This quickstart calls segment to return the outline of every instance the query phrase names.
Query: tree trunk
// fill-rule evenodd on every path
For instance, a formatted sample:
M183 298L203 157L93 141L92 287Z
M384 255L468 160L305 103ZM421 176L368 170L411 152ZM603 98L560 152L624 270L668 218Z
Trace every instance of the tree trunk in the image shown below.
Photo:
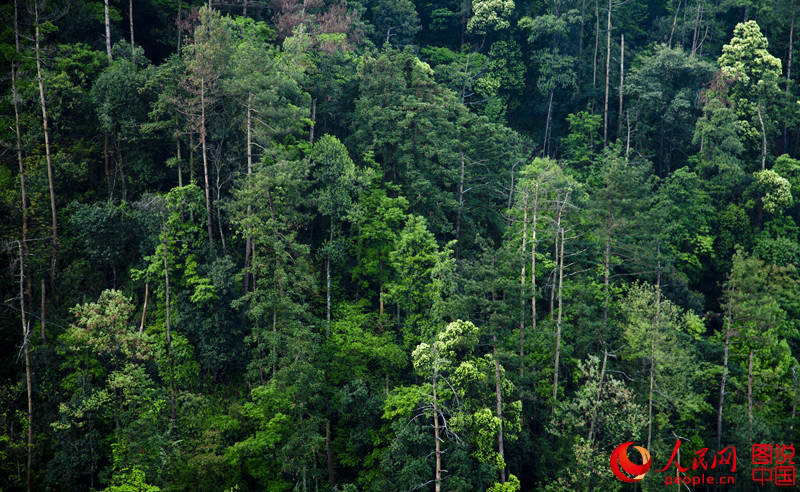
M24 297L24 258L22 241L18 241L20 266L19 269L19 286L20 306L25 362L28 415L26 477L26 490L30 492L32 476L33 431L32 390L29 349L30 335L30 329L29 324L26 320Z
M438 412L438 401L437 396L438 374L438 354L434 354L434 365L433 386L432 390L433 394L433 409L434 427L435 449L435 492L441 492L441 460L439 419Z
M551 90L549 96L548 108L546 120L545 135L542 152L544 156L549 156L549 146L551 127L552 109L552 105L554 93L555 91Z
M606 53L605 82L604 113L604 119L603 136L604 146L607 142L608 134L608 113L609 93L610 71L610 65L611 27L611 14L612 0L608 0L607 27Z
M500 423L498 430L498 434L497 438L498 444L498 452L502 460L504 460L504 447L503 438L502 415L502 394L501 389L499 363L497 357L497 336L493 334L494 352L495 380L496 402L496 415ZM499 480L501 484L505 483L505 468L501 468L499 475Z
M764 121L763 120L759 102L757 105L757 113L761 129L762 139L761 167L761 170L764 171L767 152L767 140Z
M209 244L213 249L212 217L210 201L210 192L209 177L207 157L206 132L205 117L205 83L202 77L200 86L201 92L201 126L200 133L205 184L205 196L207 216L207 231Z
M104 134L104 169L107 187L108 199L111 200L113 195L113 192L111 176L109 161L109 138L108 134Z
M42 278L41 283L40 315L40 327L43 343L43 345L46 345L46 294L46 286L44 278Z
M564 230L562 226L560 230L561 239L560 243L559 266L558 302L557 326L556 337L556 346L554 366L554 386L553 391L554 409L557 399L558 382L559 368L560 347L561 339L562 317L562 299L563 277L563 265L564 243Z
M526 251L528 202L529 196L528 190L526 189L523 202L523 224L521 252L521 257L520 296L520 335L519 342L520 364L520 376L524 375L524 338L525 318L524 314L525 306L525 285Z
M593 90L596 86L597 72L597 62L599 47L599 13L598 0L595 0L595 14L596 22L594 50L593 61L593 80L592 84ZM594 102L594 94L592 98Z
M170 409L172 422L174 423L176 419L176 414L174 388L174 365L171 350L171 323L170 300L170 290L167 257L166 224L162 228L162 235L163 259L165 283L165 298L166 320L166 345L167 355L169 359L170 373L169 392L170 390Z
M749 433L749 437L752 442L753 435L753 402L752 398L753 378L753 365L754 351L751 347L749 351L748 368L748 380L747 393L748 411Z
M610 283L610 246L611 224L612 216L610 212L607 217L606 226L606 235L604 260L603 293L603 310L601 327L602 331L601 338L605 339L606 333L610 295L609 291Z
M134 31L133 8L133 0L129 0L129 19L130 33L131 55L131 61L135 63L135 54Z
M793 431L796 415L797 403L797 399L798 379L797 366L792 366L793 386L793 402L791 418L792 423L790 427Z
M144 299L143 310L141 320L139 331L139 336L141 336L143 332L145 321L149 296L149 282L146 282L145 287L145 295Z
M597 413L602 395L602 391L607 362L608 351L604 350L602 366L601 367L600 379L598 387L597 396L594 402L590 422L590 427L587 441L588 440L591 445L592 439L593 441L594 430L596 422Z
M670 33L668 43L668 48L671 49L672 47L672 41L676 26L678 14L680 10L681 4L681 0L679 0L679 1L676 8Z
M618 124L617 138L620 139L622 132L623 99L624 81L624 34L621 34L620 49L620 73L619 96Z
M109 0L104 0L104 12L105 34L105 40L107 56L109 64L112 62L111 40L110 27L110 21Z
M788 97L790 90L792 57L793 53L793 36L795 20L795 9L796 7L793 3L792 13L789 36L788 51L787 63L786 84L785 91ZM784 154L788 152L787 124L784 121L783 142L783 148Z
M554 261L555 265L558 265L559 257L559 231L561 227L561 217L562 207L557 207L557 217L555 226L554 255ZM554 266L552 275L553 279L550 291L550 299L549 316L552 321L553 318L555 296L556 276L557 267ZM560 199L560 193L559 191L557 200Z
M329 240L329 249L326 260L326 317L328 333L330 336L331 310L331 255L330 248L332 247L333 239L333 229L334 225L332 220L331 222Z
M723 416L725 389L728 370L729 345L731 334L731 305L729 300L726 316L726 326L724 346L723 365L723 369L720 386L719 402L717 416L717 447L721 448Z
M180 136L176 130L176 154L177 160L178 182L178 186L181 187L183 186L182 169L181 144L180 146Z
M313 97L312 101L311 114L311 123L309 133L309 141L313 146L315 134L316 115L316 111L317 99Z
M458 207L456 221L456 240L458 241L460 238L460 233L461 219L463 207L464 186L465 174L465 157L462 150L460 153L460 173L458 191ZM458 242L455 244L459 244Z
M243 0L243 5L242 16L246 18L247 17L248 5L248 0Z
M41 65L40 42L40 31L38 1L34 1L35 21L35 49L37 72L37 76L43 124L47 170L48 174L48 182L50 197L52 240L50 280L54 283L56 267L56 257L58 246L57 221L53 172L50 148L48 119L47 115L43 76Z
M247 128L247 168L248 190L250 190L251 186L250 182L252 178L252 93L248 93L248 100L246 120ZM248 232L246 236L243 286L244 294L248 293L250 259L252 244L252 239L248 228ZM252 206L248 200L247 213L248 219L252 213Z
M659 257L658 262L658 268L656 288L656 310L653 329L651 336L650 357L649 385L648 408L648 433L647 446L649 450L651 444L652 432L653 406L654 381L656 364L655 355L655 340L660 324L660 299L661 263ZM657 253L660 255L660 245Z
M336 486L331 448L331 434L330 421L326 421L326 444L327 466L329 483L331 488L335 489Z
M697 40L699 29L700 18L701 8L701 0L697 0L697 9L696 13L695 24L693 32L693 37L691 51L691 56L694 57L696 53L697 45Z
M26 259L28 254L27 240L28 224L27 190L25 179L25 169L22 152L20 119L19 112L19 99L16 88L17 65L16 58L20 52L20 47L18 25L18 2L15 0L14 5L14 13L15 59L11 65L11 81L12 95L15 117L15 130L17 157L19 170L20 190L20 200L22 219L22 235L21 246L24 252L24 259Z

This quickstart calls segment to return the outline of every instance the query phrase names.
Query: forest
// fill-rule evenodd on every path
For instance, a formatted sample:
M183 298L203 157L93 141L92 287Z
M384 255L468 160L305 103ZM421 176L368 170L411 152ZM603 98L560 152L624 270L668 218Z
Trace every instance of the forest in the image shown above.
M800 69L792 70L800 1L786 0L12 0L0 4L0 296L0 490L197 491L520 491L783 490L800 440L797 415L800 362ZM714 487L666 484L672 478L719 477L729 472L736 482ZM788 465L767 481L754 450L774 445L774 465ZM649 472L617 474L614 457L638 467L653 464ZM645 451L621 450L630 441Z

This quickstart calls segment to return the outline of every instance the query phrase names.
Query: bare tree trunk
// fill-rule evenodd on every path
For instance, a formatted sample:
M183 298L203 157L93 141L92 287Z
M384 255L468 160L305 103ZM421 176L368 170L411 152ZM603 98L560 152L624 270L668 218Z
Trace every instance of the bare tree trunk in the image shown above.
M763 120L759 103L757 106L757 113L759 120L761 129L762 139L761 169L762 171L765 170L765 164L767 152L767 140L764 121Z
M796 416L797 402L798 377L797 366L792 366L793 388L793 402L791 418L792 423L790 427L793 431Z
M108 134L104 134L104 168L108 195L108 199L111 200L113 193L111 175L109 161L109 138Z
M109 65L112 61L111 42L110 25L110 21L109 0L104 0L104 12L105 34L105 39L106 49Z
M14 0L14 24L15 46L16 51L14 60L11 65L11 79L12 95L15 117L15 130L17 157L19 170L20 188L20 200L22 219L22 247L24 251L24 257L26 260L28 253L27 241L28 223L27 190L25 179L25 169L22 152L20 119L19 112L19 98L17 93L16 84L17 70L18 66L16 58L20 53L20 47L18 25L18 1Z
M42 278L41 283L40 315L40 325L41 335L43 340L43 344L46 345L46 284L44 278Z
M549 96L548 108L546 120L545 135L542 152L545 156L549 155L549 145L551 129L552 109L552 105L554 93L555 91L551 90Z
M252 178L252 93L248 93L248 101L246 122L247 126L247 168L248 190L250 190L251 186L250 182ZM252 240L248 227L248 232L246 238L244 278L243 281L245 295L248 291L250 259L252 244ZM247 213L248 219L252 212L252 206L248 200Z
M209 177L207 157L206 132L205 115L205 82L202 77L200 86L201 92L201 127L200 132L205 184L205 196L207 216L207 229L209 245L213 247L212 218L210 199L210 192Z
M130 33L131 55L131 61L135 63L135 54L134 31L133 8L133 0L129 0L129 17Z
M537 181L534 190L534 198L532 223L531 254L531 314L532 330L536 331L536 248L536 231L538 211L539 193L539 182Z
M747 394L748 410L749 432L749 437L752 442L753 434L753 402L752 398L753 378L753 365L754 351L751 347L749 351L748 368L748 379Z
M178 182L178 186L181 187L183 186L182 169L182 161L181 154L180 135L176 130L176 154L177 160Z
M610 65L611 27L611 16L612 0L608 0L607 26L606 59L606 65L605 70L606 74L605 83L604 112L604 119L603 136L604 146L607 142L608 134L608 113L609 93L610 71Z
M658 268L656 288L656 312L654 321L653 332L651 335L650 358L649 388L648 405L648 435L647 446L649 450L651 444L652 432L653 406L654 381L656 364L655 355L655 340L660 324L660 302L661 262L659 257L658 262ZM660 254L660 244L659 246L659 256Z
M593 405L590 423L588 438L589 443L591 443L593 439L597 413L602 395L602 391L608 356L608 351L604 349L603 360L601 368L600 379L598 387L597 396Z
M521 252L521 257L520 296L520 337L519 341L520 363L520 375L524 375L524 340L525 318L524 314L525 294L525 279L526 257L527 222L529 191L526 189L523 202L523 224Z
M27 432L27 450L26 473L26 490L30 492L32 476L33 430L32 389L29 350L30 334L30 329L29 324L26 320L25 304L24 299L24 258L22 241L18 241L19 251L19 285L20 307L25 363L28 413Z
M668 48L672 49L672 41L676 26L678 14L680 10L681 4L681 0L679 0L675 12L671 29L668 42Z
M496 402L496 414L500 424L499 424L497 440L498 442L498 451L500 458L504 460L503 426L502 425L502 394L501 389L499 363L497 357L497 336L493 334L494 352L495 380ZM505 473L505 468L501 468L499 475L499 480L502 485L506 480Z
M556 333L556 346L554 366L554 386L553 391L554 409L557 399L558 382L559 368L559 364L561 337L562 319L562 310L563 268L564 242L564 230L562 226L560 230L561 241L560 242L559 269L558 300L557 330Z
M248 0L243 0L243 6L242 15L243 17L247 17L248 11L247 13L248 7Z
M790 89L791 75L791 69L793 50L793 36L795 20L795 12L796 6L793 4L789 36L789 41L787 63L786 84L785 91L788 97ZM788 152L787 124L784 121L783 144L783 149L784 153Z
M610 279L610 246L611 224L612 216L610 212L608 213L606 224L606 239L605 244L603 288L604 299L603 304L602 324L601 326L603 339L606 335L606 331L608 315L608 310L610 299L609 287Z
M327 464L329 483L331 488L335 489L336 486L331 448L331 434L330 421L326 421L326 446Z
M35 21L35 48L37 72L37 76L42 114L47 168L51 210L52 232L51 269L50 274L51 282L55 280L56 262L56 255L58 247L57 220L55 199L54 182L50 148L48 118L47 116L43 77L41 66L40 32L39 17L38 0L34 0Z
M626 145L625 155L626 159L628 159L630 151L630 146L631 128L630 123L629 112L627 109L626 111L627 134Z
M701 9L701 0L697 0L697 7L693 37L691 51L691 56L694 57L696 53L697 45L697 40L699 29Z
M622 128L623 102L624 80L624 34L621 34L620 49L620 73L619 96L618 124L617 139L621 138Z
M145 287L145 292L143 308L139 331L139 336L141 336L143 332L145 321L149 296L149 282L146 282Z
M562 207L557 206L557 215L555 227L554 254L554 262L557 266L559 259L559 231L561 227L561 217ZM552 321L553 317L555 296L556 274L557 268L554 266L552 275L553 279L550 291L550 297L549 316ZM557 202L560 197L560 192L559 190Z
M460 172L458 192L458 207L456 221L456 240L458 241L460 238L460 233L461 219L463 207L464 186L465 174L465 157L463 151L460 154ZM458 242L455 244L459 244Z
M434 354L433 394L433 406L434 428L435 450L435 492L441 492L441 464L440 435L439 423L437 391L438 379L438 354Z
M728 370L729 346L731 334L731 319L732 315L731 310L731 301L729 301L726 316L726 323L723 360L723 369L720 386L719 402L717 416L717 448L721 447L723 416L725 389Z
M331 310L331 252L329 250L326 259L326 317L328 333L330 336ZM329 249L331 248L333 241L333 229L334 227L333 220L331 220L329 243Z
M597 72L597 62L599 47L599 13L598 0L595 0L595 17L596 19L595 34L594 52L593 59L593 79L592 84L593 90L596 86ZM594 101L594 95L593 98Z
M171 322L170 299L170 290L168 270L167 255L166 228L166 223L162 228L163 266L164 264L165 290L166 328L167 356L168 354L170 369L170 380L169 384L170 398L170 405L171 417L173 424L176 418L176 414L174 388L174 373L173 360L171 352Z
M309 141L313 146L315 134L316 115L316 111L317 99L313 97L312 101L311 116L311 122L309 133Z

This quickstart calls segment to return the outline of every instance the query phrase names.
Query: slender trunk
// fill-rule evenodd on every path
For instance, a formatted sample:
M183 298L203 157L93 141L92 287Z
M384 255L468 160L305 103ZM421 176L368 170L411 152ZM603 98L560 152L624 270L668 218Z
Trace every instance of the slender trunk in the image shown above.
M656 288L656 310L653 329L651 336L650 353L649 390L648 403L648 435L647 446L649 450L651 444L652 432L653 406L654 381L656 364L655 355L655 341L660 323L660 299L661 263L659 257L658 264L658 268ZM660 255L660 245L657 253Z
M58 247L57 220L55 198L53 170L51 159L48 118L47 115L43 76L41 65L40 34L38 1L34 1L35 21L35 49L37 72L37 76L43 124L47 170L48 174L48 182L50 197L52 240L50 280L54 283L56 267L56 255Z
M336 484L335 479L331 446L331 432L330 421L326 421L326 446L327 466L329 483L331 488L335 489Z
M171 321L170 298L170 289L167 258L166 224L162 227L162 239L165 291L166 327L166 345L167 354L169 359L170 373L169 392L170 390L170 409L172 422L175 423L176 415L174 388L174 373L173 360L171 352Z
M331 257L330 248L332 247L333 239L333 231L334 225L332 220L331 223L328 248L329 248L326 260L326 317L328 333L330 336L331 310Z
M531 247L531 317L532 329L536 331L536 249L537 241L536 237L537 229L538 204L539 192L539 184L537 181L534 191L534 201L532 213L533 213L531 229L532 230Z
M749 437L752 442L753 435L753 401L752 397L753 381L753 367L754 351L751 347L749 351L748 368L748 378L747 395L748 411L749 433Z
M626 112L627 134L626 143L626 147L625 154L626 160L628 159L630 151L630 146L631 128L630 123L629 112L627 109Z
M670 33L668 43L668 48L670 48L671 50L673 37L675 31L677 20L678 14L680 10L681 5L681 1L679 0L679 1L676 8Z
M520 296L520 320L519 324L520 328L519 348L520 358L520 375L524 375L524 338L525 318L524 314L525 308L525 284L526 276L525 272L526 264L526 249L529 193L526 188L523 203L523 223L521 253L521 257Z
M465 157L463 151L460 154L460 173L458 191L458 205L456 221L456 240L458 241L460 238L460 234L461 218L463 207L464 186L465 174Z
M585 18L585 6L586 0L582 0L581 4L580 23L579 36L578 59L578 63L581 63L583 47L584 30Z
M248 93L248 100L246 120L247 130L247 168L248 190L250 190L251 186L250 182L252 178L252 93ZM250 259L252 244L251 236L248 228L247 237L246 235L245 254L243 288L245 295L248 291ZM252 213L252 206L248 200L247 213L248 219Z
M131 61L135 63L135 54L134 31L133 8L133 0L129 0L129 21L130 33L131 55Z
M591 443L593 439L597 413L602 395L605 372L607 363L608 351L604 350L603 358L600 375L600 379L597 392L597 396L595 399L592 410L588 439L589 443Z
M313 97L312 101L311 114L311 123L309 133L309 141L313 146L315 134L314 136L315 129L316 119L316 111L317 99Z
M797 403L797 399L798 379L797 366L792 366L793 386L793 402L791 418L792 423L790 427L793 431L796 415Z
M552 107L554 92L555 91L551 90L549 96L548 108L546 120L545 135L542 154L546 156L549 155L549 145L551 129Z
M728 370L729 344L732 333L731 332L731 306L729 302L726 315L726 323L724 343L723 364L723 368L720 386L718 410L717 415L717 447L721 448L722 435L723 415L725 390Z
M207 155L206 134L205 115L205 81L201 78L200 90L201 100L201 126L200 133L205 184L205 196L207 216L207 230L209 245L213 246L212 217L210 199L210 192L209 177Z
M697 40L699 29L701 9L701 0L697 0L697 9L696 13L695 24L693 32L693 37L691 51L691 56L694 57L696 53L697 45Z
M247 17L248 13L247 14L248 6L248 0L243 0L243 6L242 15L243 17Z
M42 278L41 283L40 315L40 329L43 342L43 345L46 345L46 284L44 278Z
M596 20L595 33L594 52L593 59L593 79L592 84L593 90L596 86L597 74L597 63L599 47L599 13L598 0L595 0L595 16ZM594 100L594 94L592 99Z
M149 295L149 282L146 282L145 287L145 292L143 308L139 331L139 336L141 337L144 327L147 310Z
M435 492L441 492L441 464L440 435L439 423L437 391L438 379L438 354L434 354L434 359L433 392L433 408L434 428L435 450Z
M32 388L29 351L30 333L30 328L26 318L24 296L24 258L22 241L18 241L19 253L19 288L20 306L25 362L26 382L28 413L26 477L26 491L31 492L31 482L33 442L33 431Z
M553 393L554 407L557 400L560 349L562 322L562 310L563 268L564 238L564 229L560 227L560 233L561 239L560 244L559 267L558 301L557 327L556 336L556 345L554 367Z
M511 179L510 184L509 191L507 199L507 209L509 212L507 215L507 227L511 226L512 215L510 212L512 204L512 201L515 189L515 169L518 163L514 163L512 167L510 175Z
M109 64L112 62L111 41L110 26L110 21L109 0L104 0L104 12L105 34L105 40L107 56Z
M16 58L20 53L20 47L18 27L18 2L15 0L14 5L14 24L15 46L14 60L11 66L11 83L15 120L16 151L19 170L20 190L20 200L22 219L22 235L21 246L24 252L24 258L27 258L28 250L27 243L28 221L27 191L25 179L25 169L22 152L20 119L19 112L19 98L17 93L16 84L17 70L18 66Z
M612 0L608 0L607 24L606 49L605 87L604 108L604 119L603 136L604 146L607 142L608 136L608 109L609 97L610 67L611 27L611 14Z
M176 154L177 160L178 182L178 186L181 187L183 186L182 169L181 144L180 146L180 136L176 130Z
M793 50L793 36L795 20L795 10L796 6L793 3L792 13L789 36L788 51L787 63L786 84L785 90L788 98L790 89L791 75L791 69ZM788 152L787 124L784 121L783 144L783 149L784 153Z
M618 124L617 135L618 140L622 132L623 99L624 83L624 34L621 34L620 49L620 73L619 96Z
M601 329L602 333L601 338L605 340L608 315L608 310L610 299L609 287L610 279L610 246L611 224L611 214L609 213L607 217L606 226L606 236L605 247L604 264L603 287L603 308Z
M759 102L757 105L757 113L761 129L762 141L761 166L761 171L765 170L765 164L767 152L767 140L764 121L763 120Z
M108 198L110 201L112 198L113 192L111 175L109 161L109 138L108 134L104 134L104 168L107 188Z
M555 227L554 254L554 261L555 265L558 265L559 257L559 231L561 227L561 219L562 207L557 206L557 215ZM552 285L550 291L550 303L549 316L552 321L553 318L555 296L556 276L557 269L554 265L552 277ZM557 200L560 199L560 193L559 191Z
M504 460L503 425L502 427L502 397L499 364L497 357L497 336L493 334L494 352L495 380L496 402L496 415L500 423L499 425L497 438L498 446L498 452L502 460ZM499 474L499 480L501 484L505 482L505 468L501 468Z

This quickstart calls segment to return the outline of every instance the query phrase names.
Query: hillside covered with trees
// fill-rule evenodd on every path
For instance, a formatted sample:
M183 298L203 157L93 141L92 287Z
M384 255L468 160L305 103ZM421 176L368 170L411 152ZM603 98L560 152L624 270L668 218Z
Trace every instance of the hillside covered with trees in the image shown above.
M738 483L726 490L750 490L752 443L800 443L796 414L800 377L800 105L796 49L800 2L782 0L15 0L0 5L0 244L3 255L0 285L0 490L489 491L661 490L665 475L651 472L637 486L623 484L609 470L609 453L624 441L636 441L663 467L678 440L684 467L705 447L709 458L728 445L739 449Z

